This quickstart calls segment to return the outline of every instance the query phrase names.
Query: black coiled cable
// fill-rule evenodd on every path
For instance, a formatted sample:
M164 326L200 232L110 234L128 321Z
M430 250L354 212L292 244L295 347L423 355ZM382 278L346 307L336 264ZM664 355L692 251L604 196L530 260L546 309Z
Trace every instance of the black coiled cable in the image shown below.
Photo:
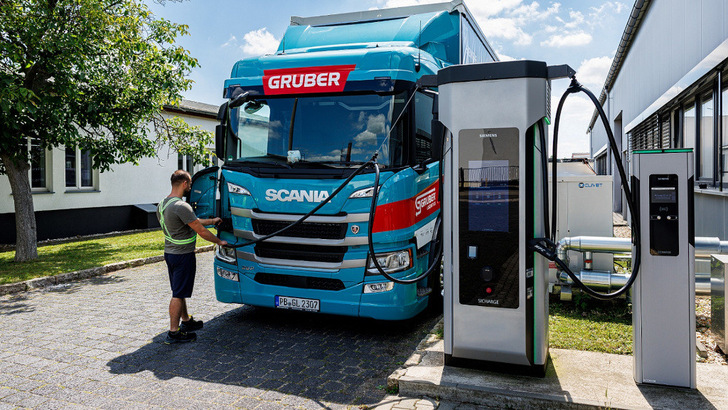
M641 251L641 234L639 220L639 216L636 212L636 206L632 195L614 136L603 108L594 94L578 82L573 76L571 83L560 99L556 113L553 143L552 186L552 207L551 234L549 238L536 238L531 244L534 249L548 259L553 261L586 293L595 298L605 300L616 298L627 292L634 282L639 272ZM557 246L555 242L556 234L557 199L557 180L556 176L558 135L561 112L565 101L568 96L580 92L585 93L595 106L606 131L620 177L622 189L625 193L630 214L632 215L632 227L633 239L636 249L632 257L632 272L628 280L623 287L613 293L603 293L597 292L585 285L570 269L568 265L557 256ZM548 209L544 209L547 214Z

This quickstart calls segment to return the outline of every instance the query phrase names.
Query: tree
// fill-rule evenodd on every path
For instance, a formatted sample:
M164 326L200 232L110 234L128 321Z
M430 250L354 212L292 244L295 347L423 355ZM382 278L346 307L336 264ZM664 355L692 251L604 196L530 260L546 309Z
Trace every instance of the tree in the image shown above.
M204 148L213 136L178 119L165 119L161 114L164 105L179 103L182 93L190 88L192 82L185 77L198 63L186 50L173 43L178 36L187 35L187 26L156 18L140 0L0 0L0 172L8 175L14 200L17 236L15 261L27 261L37 257L36 226L29 178L30 158L27 142L31 139L43 149L65 146L91 151L94 167L103 171L118 163L137 163L143 157L155 156L158 148L165 144L202 162Z

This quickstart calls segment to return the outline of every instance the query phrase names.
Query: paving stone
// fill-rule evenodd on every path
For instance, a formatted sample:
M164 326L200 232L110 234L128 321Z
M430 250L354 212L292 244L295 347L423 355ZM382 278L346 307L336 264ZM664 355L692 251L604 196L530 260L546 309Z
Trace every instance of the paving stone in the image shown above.
M5 397L1 400L5 403L11 404L16 406L29 408L41 406L44 402L48 401L49 398L38 395L26 392L18 392L16 393Z
M399 366L397 362L408 356L436 321L437 317L425 316L392 327L361 319L279 311L217 302L214 293L211 252L198 255L198 274L194 294L188 303L196 318L205 321L205 328L199 331L197 342L169 347L162 343L168 322L169 287L164 262L119 270L113 274L21 294L0 296L0 327L4 330L0 343L0 403L15 406L8 400L27 400L29 406L41 399L43 408L95 407L100 408L150 408L174 405L205 408L235 407L240 408L314 408L348 406L378 402L386 395L376 386L385 384L387 375ZM109 321L108 305L124 313L122 318ZM187 402L164 401L165 394Z
M8 379L2 383L3 386L12 389L20 391L30 391L39 387L46 384L40 381L21 377L12 376Z

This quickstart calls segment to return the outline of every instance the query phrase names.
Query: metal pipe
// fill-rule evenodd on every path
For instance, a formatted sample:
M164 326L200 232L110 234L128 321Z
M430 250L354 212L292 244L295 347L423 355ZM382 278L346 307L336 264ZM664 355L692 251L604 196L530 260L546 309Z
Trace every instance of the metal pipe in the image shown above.
M592 270L582 270L576 273L577 277L586 285L596 290L604 292L609 292L621 288L625 284L630 275L625 274L615 273L610 271ZM706 296L710 295L711 284L710 279L710 273L700 272L696 272L696 295L702 295ZM570 287L573 283L569 277L563 272L559 279L554 285L562 286L562 293L565 289L562 285L567 285ZM568 301L570 298L566 298Z
M558 244L558 249L560 253L567 250L584 251L591 251L603 253L631 253L632 247L631 238L602 237L592 236L578 236L576 237L565 237L560 240Z
M604 253L620 253L631 254L632 248L631 238L602 237L592 236L578 236L576 237L565 237L560 240L558 246L560 252L570 250L585 252L590 251ZM696 258L709 258L711 254L728 254L728 241L722 241L717 237L695 237L695 254Z
M577 278L585 284L594 289L600 291L607 292L621 288L627 281L630 275L613 273L610 271L588 270L582 270L576 273ZM571 279L566 276L566 278L561 278L563 283L572 284Z
M567 261L568 250L587 252L622 254L627 257L631 257L631 240L626 238L580 236L578 237L566 237L560 240L558 248L559 257ZM696 262L695 267L696 295L710 295L710 254L728 254L728 241L722 241L716 237L695 237L695 250ZM599 271L584 269L576 275L587 285L601 291L608 291L617 289L625 283L628 275L615 273L608 271ZM564 274L552 284L572 284L567 275Z

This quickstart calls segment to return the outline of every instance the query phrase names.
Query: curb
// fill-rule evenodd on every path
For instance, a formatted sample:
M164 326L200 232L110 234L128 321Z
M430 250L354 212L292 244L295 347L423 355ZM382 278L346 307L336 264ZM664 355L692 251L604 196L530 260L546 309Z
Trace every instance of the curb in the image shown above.
M427 347L441 339L435 334L444 328L444 317L436 323L427 335L425 335L406 362L403 364L391 374L387 377L387 389L390 391L399 391L400 386L399 384L400 380L406 373L407 368L419 365L426 354Z
M158 255L150 257L114 263L99 267L91 268L73 272L60 274L52 276L37 278L21 282L3 285L0 285L0 296L30 291L90 278L132 267L135 267L158 262L163 261L164 255ZM207 252L214 249L214 244L195 248L195 253Z

